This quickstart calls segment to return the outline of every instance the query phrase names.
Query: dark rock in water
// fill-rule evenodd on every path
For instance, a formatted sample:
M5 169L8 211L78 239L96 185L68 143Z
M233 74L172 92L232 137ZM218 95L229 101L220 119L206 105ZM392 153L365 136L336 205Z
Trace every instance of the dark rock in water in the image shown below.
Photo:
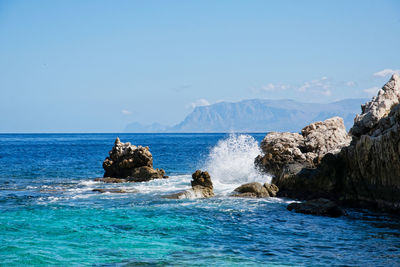
M192 179L193 179L191 182L192 187L199 186L201 186L207 188L213 189L213 186L210 175L209 174L207 171L196 170L192 175Z
M165 171L161 169L153 169L153 159L148 147L136 146L130 144L129 142L125 143L120 142L118 136L115 141L115 145L109 153L109 157L106 158L103 163L103 167L105 171L104 177L122 178L127 180L129 182L141 182L161 178L168 178L165 175ZM103 181L108 182L104 178ZM112 182L116 182L114 180L110 180Z
M339 217L347 214L346 213L346 212L333 202L327 199L321 198L317 199L310 200L302 203L292 203L287 206L287 209L290 211L294 210L297 213L301 213L314 215L334 217Z
M173 199L196 198L207 198L212 197L214 196L213 187L213 186L210 175L207 171L202 171L198 170L192 174L192 178L193 180L191 182L192 188L183 192L181 192L167 196L166 197L166 198Z
M103 177L105 178L95 178L94 181L98 181L108 183L125 183L129 181L127 179L119 178L107 177Z
M349 145L340 123L330 123L321 128L322 125L307 126L303 130L304 144L299 135L294 134L288 135L287 133L268 135L264 138L261 147L265 155L256 157L256 164L263 170L273 175L273 181L280 189L278 196L284 196L301 199L328 198L337 200L344 204L358 207L375 209L392 212L400 213L400 91L400 77L396 73L371 101L362 106L362 113L355 118L354 126L350 131L352 141ZM317 133L318 127L323 130Z
M107 189L101 188L97 188L99 189L95 189L91 190L94 192L105 193L136 193L140 191L133 189L128 190L128 191L123 189L113 188Z
M95 192L104 193L127 193L127 191L120 189L94 189L91 191Z
M266 188L261 184L257 182L254 182L250 183L244 184L233 190L238 194L234 194L231 196L240 197L254 197L258 198L269 197L269 194Z
M161 169L153 169L152 167L144 166L142 167L134 168L131 174L132 176L127 178L128 181L133 182L137 182L148 181L153 179L162 178L167 178L169 177L165 176L165 171Z

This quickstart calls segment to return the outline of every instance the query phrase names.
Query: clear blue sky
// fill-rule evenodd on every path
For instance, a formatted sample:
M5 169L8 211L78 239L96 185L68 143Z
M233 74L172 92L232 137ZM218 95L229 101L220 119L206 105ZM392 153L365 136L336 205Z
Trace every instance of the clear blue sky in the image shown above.
M400 1L219 1L72 1L14 1L0 0L0 132L121 132L128 122L174 124L183 119L195 106L224 101L236 101L252 98L287 98L312 102L328 102L340 99L370 96L389 79L391 73L400 71Z

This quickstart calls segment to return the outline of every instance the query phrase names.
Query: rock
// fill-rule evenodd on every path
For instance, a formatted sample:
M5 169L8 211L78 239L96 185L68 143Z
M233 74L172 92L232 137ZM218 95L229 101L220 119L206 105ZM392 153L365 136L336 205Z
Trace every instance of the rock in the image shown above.
M107 177L103 177L105 178L95 178L94 181L98 181L108 183L125 183L129 181L127 179L119 178Z
M281 145L275 144L266 136L262 144L265 155L257 157L256 161L264 171L268 171L274 175L273 181L280 189L278 196L283 196L301 199L324 198L334 199L346 205L392 212L400 214L400 100L400 79L398 75L393 75L389 81L371 101L362 106L362 114L356 117L351 133L352 140L349 145L341 129L334 127L338 123L327 123L326 125L330 130L321 130L327 133L325 137L314 131L313 127L305 127L302 132L304 139L304 144L296 138ZM297 147L303 155L291 156L296 144L301 144ZM271 150L279 155L275 156L269 156ZM278 140L275 132L273 140ZM281 137L280 142L286 142ZM288 136L284 132L281 136Z
M344 123L342 118L338 117L334 117L321 122L316 122L311 124L307 126L302 129L302 136L304 137L304 141L305 145L303 149L306 155L306 158L314 163L315 165L321 162L322 157L328 153L335 154L339 153L342 148L350 144L351 138L348 134L345 128Z
M340 197L343 201L359 206L400 213L400 103L391 110L387 117L382 118L374 127L370 129L369 134L362 135L358 138L354 138L353 144L342 151L341 156L344 163L345 175L339 180L342 190Z
M117 136L113 149L109 153L109 157L106 158L103 163L103 167L105 171L104 176L105 178L110 177L114 177L111 179L103 179L104 183L108 181L112 182L116 182L115 178L123 178L130 182L141 182L159 178L166 178L164 170L160 169L153 169L153 159L148 147L136 146L132 145L128 142L123 144Z
M144 166L142 167L134 168L132 171L132 176L126 179L130 182L140 182L147 181L159 178L167 178L165 175L165 171L161 169L153 169L152 167Z
M336 154L344 147L350 143L351 139L347 133L342 119L338 117L334 117L321 122L316 122L307 126L302 129L302 135L295 133L279 133L275 132L267 134L261 144L261 148L265 155L259 156L255 159L255 164L262 170L273 175L273 183L279 187L285 188L285 185L304 168L315 168L326 154Z
M327 199L321 198L317 199L310 200L302 203L292 203L287 206L287 209L290 211L294 210L297 213L311 214L314 215L334 217L339 217L347 214L346 213L346 212L333 202Z
M104 193L128 193L128 192L122 189L94 189L91 191L95 192ZM138 192L136 191L129 191L129 193Z
M238 197L254 197L259 198L268 197L270 196L266 187L257 182L253 182L251 183L244 184L233 190L238 194L233 194L233 196Z
M302 166L307 165L307 159L302 150L305 146L304 140L303 136L297 133L286 133L288 132L280 133L276 132L268 133L261 143L261 148L265 156L258 156L255 162L258 167L274 176L280 176L282 168L289 163L301 163Z
M193 180L191 182L192 187L199 186L205 187L208 188L213 189L213 186L210 175L209 174L207 171L204 172L200 170L195 170L197 171L192 174L192 178Z
M267 190L270 197L276 197L277 193L279 192L279 188L274 184L265 183L264 186Z
M167 196L166 197L166 198L173 199L196 198L209 198L215 196L213 190L213 186L209 172L205 171L198 170L192 174L192 179L191 184L192 188L183 192L181 192Z
M400 96L400 78L398 74L393 74L390 80L379 90L378 95L369 102L361 106L362 113L356 116L354 120L354 124L350 131L351 134L358 137L364 134L368 133L378 124L379 120L387 116L392 109L395 105L399 104Z

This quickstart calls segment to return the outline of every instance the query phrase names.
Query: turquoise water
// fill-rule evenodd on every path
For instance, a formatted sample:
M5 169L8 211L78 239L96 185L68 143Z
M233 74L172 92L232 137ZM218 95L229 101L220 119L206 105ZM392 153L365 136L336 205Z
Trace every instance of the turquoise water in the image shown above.
M122 141L149 146L154 158L155 167L164 168L171 178L136 184L105 184L93 182L93 178L103 176L102 162L113 145L116 134L62 134L10 135L2 134L0 138L0 265L79 265L120 266L151 265L244 266L262 265L269 266L296 265L313 266L318 265L393 266L400 265L400 219L386 214L355 210L348 210L349 216L340 218L329 218L292 213L285 209L290 199L239 199L229 197L229 192L239 184L253 180L266 180L271 179L258 173L248 164L257 152L257 143L264 137L260 133L249 136L229 136L225 134L118 134ZM198 168L209 169L215 184L217 197L210 199L168 200L164 196L190 187L190 174ZM132 193L120 194L100 194L93 192L93 188L122 188Z

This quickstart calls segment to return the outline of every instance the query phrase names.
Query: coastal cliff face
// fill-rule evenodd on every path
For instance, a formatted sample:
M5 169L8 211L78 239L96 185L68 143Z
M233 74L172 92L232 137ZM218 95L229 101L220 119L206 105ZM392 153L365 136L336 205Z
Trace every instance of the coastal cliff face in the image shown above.
M354 125L350 132L353 136L352 145L344 149L340 154L342 160L346 165L346 172L341 182L344 190L340 197L344 200L353 203L358 203L364 206L374 206L378 208L393 210L400 212L400 104L400 78L396 73L371 101L362 106L363 111L360 116L356 116Z
M320 197L330 198L350 205L392 211L400 213L400 78L396 73L371 101L362 106L362 113L356 116L350 135L344 134L339 118L333 118L331 122L318 122L305 127L302 131L302 135L287 133L272 133L267 135L261 145L264 155L257 157L255 161L259 168L274 175L273 182L280 188L279 195L302 199L310 199ZM323 124L323 128L315 126Z

